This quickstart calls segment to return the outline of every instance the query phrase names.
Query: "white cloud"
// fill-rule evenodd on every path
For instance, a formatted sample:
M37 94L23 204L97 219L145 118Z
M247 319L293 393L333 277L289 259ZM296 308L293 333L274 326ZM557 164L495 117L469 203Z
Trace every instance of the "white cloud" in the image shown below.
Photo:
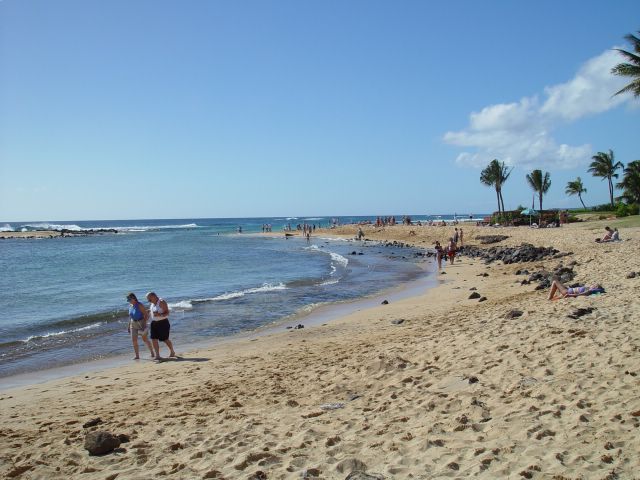
M584 63L572 79L564 83L544 88L543 102L536 96L522 98L519 102L491 105L470 114L469 125L465 130L445 133L444 139L448 144L476 149L472 152L464 152L458 155L456 163L483 168L494 157L510 165L564 168L573 168L589 161L593 151L589 144L575 146L558 143L552 136L553 129L562 124L575 121L583 117L603 112L630 100L630 95L611 96L626 84L626 79L612 75L609 70L623 59L617 51L608 50Z

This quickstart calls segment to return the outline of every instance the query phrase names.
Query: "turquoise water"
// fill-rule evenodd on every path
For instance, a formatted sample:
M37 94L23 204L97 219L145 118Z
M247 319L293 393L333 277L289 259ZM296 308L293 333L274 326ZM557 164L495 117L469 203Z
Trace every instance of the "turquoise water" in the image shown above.
M133 290L142 299L147 291L153 290L168 301L171 308L172 338L181 351L191 343L253 330L293 316L309 312L320 305L351 300L378 292L424 275L424 259L417 250L392 248L369 242L330 240L315 236L308 242L300 238L268 237L244 234L248 232L260 232L263 224L271 224L279 232L285 224L306 223L327 226L331 218L310 219L207 219L65 222L6 224L3 228L17 230L58 227L76 230L95 228L115 228L121 233L37 240L13 239L0 241L0 310L0 377L133 352L127 332L126 293ZM340 222L360 221L363 217L336 219ZM236 233L240 226L245 233Z

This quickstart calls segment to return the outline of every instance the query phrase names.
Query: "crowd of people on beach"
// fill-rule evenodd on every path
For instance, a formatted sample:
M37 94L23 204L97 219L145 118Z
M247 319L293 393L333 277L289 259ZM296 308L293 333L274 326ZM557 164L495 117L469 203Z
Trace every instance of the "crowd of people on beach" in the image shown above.
M139 301L134 293L128 293L126 297L129 307L129 317L128 332L131 336L133 346L135 355L134 360L140 359L140 355L138 341L138 337L140 336L150 352L151 358L158 362L164 361L160 354L159 342L164 342L169 349L169 357L177 358L173 345L170 339L170 326L169 317L170 311L166 301L157 296L155 292L150 292L146 294L146 298L149 302L149 307L148 309Z

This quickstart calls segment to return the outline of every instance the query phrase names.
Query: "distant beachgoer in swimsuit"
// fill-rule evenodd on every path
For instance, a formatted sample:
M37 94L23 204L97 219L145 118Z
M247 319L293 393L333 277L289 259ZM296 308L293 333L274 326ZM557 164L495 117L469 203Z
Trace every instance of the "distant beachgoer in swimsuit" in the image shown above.
M129 308L129 314L130 320L128 326L128 333L130 334L135 354L134 360L140 359L139 352L138 335L141 335L143 341L148 348L151 354L151 358L154 358L154 352L151 343L147 337L148 331L147 325L148 323L148 313L143 304L139 302L135 294L133 293L129 293L126 298L130 305Z
M603 293L604 289L601 285L595 284L587 286L571 287L567 287L558 279L554 279L552 283L550 292L548 297L549 301L554 299L557 291L561 296L561 298L574 297L586 295L590 295L596 293Z
M608 226L605 227L606 234L600 239L601 238L596 238L596 242L608 242L612 240L613 234L614 233L612 229Z
M150 304L151 319L150 334L155 353L155 357L158 362L162 360L159 349L159 341L163 341L170 350L169 357L177 357L173 345L169 337L170 332L169 313L169 308L165 300L160 298L153 292L148 292L146 297Z
M614 230L609 229L607 233L600 241L601 242L609 242L620 241L619 232L617 228L612 229Z
M455 242L453 237L451 237L449 243L447 247L447 252L449 259L450 263L453 264L454 262L456 252L457 248L456 242Z
M438 269L441 270L442 268L442 261L444 254L444 250L439 241L436 241L435 245L436 257L438 265Z
M463 245L463 230L461 227L459 230L459 242L462 247Z

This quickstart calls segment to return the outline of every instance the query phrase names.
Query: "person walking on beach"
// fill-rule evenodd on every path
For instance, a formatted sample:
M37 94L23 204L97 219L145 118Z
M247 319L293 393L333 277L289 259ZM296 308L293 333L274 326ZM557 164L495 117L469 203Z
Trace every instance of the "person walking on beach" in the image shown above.
M456 242L452 236L447 247L447 252L449 259L450 263L453 264L454 262L457 246Z
M464 229L460 228L459 233L459 242L462 248L463 244L463 230Z
M170 331L169 314L169 308L165 300L157 296L155 292L150 292L145 296L150 303L151 320L150 333L156 361L162 361L159 349L159 341L164 342L170 350L169 357L176 357L172 342L169 338Z
M438 270L442 270L442 261L444 254L444 250L439 241L435 241L435 249L436 257L438 265Z
M151 343L147 337L148 331L147 325L148 321L148 313L143 304L139 302L135 294L133 293L129 293L126 298L129 303L129 316L130 320L128 326L128 333L130 334L135 354L134 361L140 358L139 354L138 335L141 335L143 341L149 350L152 358L154 358L154 352Z

